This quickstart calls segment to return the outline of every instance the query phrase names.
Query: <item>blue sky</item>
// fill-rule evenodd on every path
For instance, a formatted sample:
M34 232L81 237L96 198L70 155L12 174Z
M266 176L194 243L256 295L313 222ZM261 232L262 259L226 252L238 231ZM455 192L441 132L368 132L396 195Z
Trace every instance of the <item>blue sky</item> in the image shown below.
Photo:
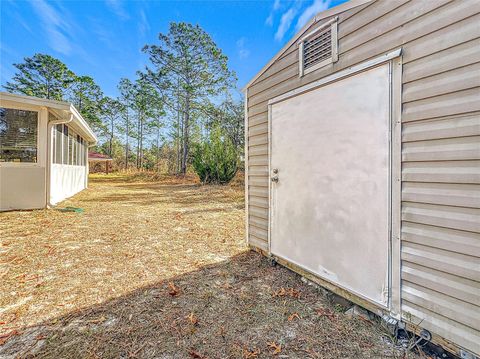
M337 5L346 0L316 0L294 1L279 0L265 1L126 1L116 0L94 1L69 1L57 2L41 0L28 1L0 0L0 81L2 85L11 78L15 72L13 65L38 52L47 53L60 59L77 74L92 76L108 96L117 95L116 86L121 77L134 78L137 70L143 69L148 62L147 56L141 52L142 45L156 43L158 32L168 32L168 24L172 21L183 21L198 24L209 33L217 44L229 58L229 66L237 73L239 90L251 79L313 15L327 8Z

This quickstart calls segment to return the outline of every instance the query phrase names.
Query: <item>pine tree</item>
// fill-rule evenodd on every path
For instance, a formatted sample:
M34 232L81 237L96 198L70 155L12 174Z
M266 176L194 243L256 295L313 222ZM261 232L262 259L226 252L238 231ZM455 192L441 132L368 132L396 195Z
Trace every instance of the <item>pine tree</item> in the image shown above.
M208 98L220 94L230 87L235 80L235 74L228 69L227 58L217 46L208 33L198 26L182 22L180 23L171 23L168 34L159 33L159 45L146 45L143 49L149 56L152 66L147 68L144 77L157 88L165 104L172 111L178 113L182 136L181 173L185 175L189 156L190 138L190 130L196 113L205 111Z
M75 76L74 80L69 89L66 100L74 104L74 105L88 123L96 129L102 128L101 115L103 94L100 87L95 82L93 78L89 76Z
M18 71L13 77L11 81L7 82L4 88L9 92L16 93L43 98L57 100L63 100L69 88L75 81L75 74L61 61L49 55L37 53L33 57L24 57L24 63L14 64Z

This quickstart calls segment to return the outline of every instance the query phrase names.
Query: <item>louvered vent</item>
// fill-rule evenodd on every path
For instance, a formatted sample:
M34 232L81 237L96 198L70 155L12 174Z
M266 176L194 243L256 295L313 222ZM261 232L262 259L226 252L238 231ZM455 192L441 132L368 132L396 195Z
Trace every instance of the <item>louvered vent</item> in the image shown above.
M330 26L325 31L321 32L313 37L304 41L303 48L303 67L305 70L319 63L332 57L332 32Z
M307 34L298 42L299 52L299 78L320 68L338 61L338 28L337 24L338 18L335 17L317 27L316 29Z

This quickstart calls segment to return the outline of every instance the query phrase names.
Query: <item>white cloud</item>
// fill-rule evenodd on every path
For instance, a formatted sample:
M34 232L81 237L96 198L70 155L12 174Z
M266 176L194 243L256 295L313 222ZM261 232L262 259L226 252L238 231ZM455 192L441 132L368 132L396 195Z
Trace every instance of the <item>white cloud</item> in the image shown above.
M81 47L80 42L81 37L85 35L84 28L78 25L70 12L59 2L48 2L44 0L37 0L31 2L34 12L38 15L40 26L38 31L39 36L45 37L50 48L59 53L68 56L74 54L78 56L88 64L95 65L93 58L90 54Z
M237 40L236 44L238 52L238 55L240 59L244 59L248 57L250 54L250 50L247 49L245 45L246 45L246 40L248 40L244 37L241 37L241 38Z
M140 11L140 21L138 25L138 29L141 36L145 36L145 35L150 29L150 25L144 10L142 8Z
M65 19L68 17L43 0L31 1L32 6L39 17L42 25L48 37L48 41L51 48L63 54L68 55L72 52L72 48L69 37L71 27L68 21Z
M325 10L329 8L331 0L314 0L312 4L303 11L298 20L296 26L296 30L298 30L302 28L311 18L320 12Z
M291 25L291 24L297 13L297 9L294 7L292 7L282 15L280 22L280 24L275 34L275 40L280 41L282 40L285 34L289 29Z
M272 6L272 8L268 17L266 18L265 23L265 24L269 26L273 26L274 14L275 12L281 8L281 0L275 0Z
M265 24L269 26L272 26L273 24L273 19L274 15L272 11L265 21Z
M123 7L121 0L105 0L106 4L114 14L115 14L122 20L126 20L130 18L130 17Z
M21 25L24 29L30 33L30 34L35 35L35 33L32 29L30 25L25 20L21 14L13 10L11 11L12 17L14 17L17 23Z

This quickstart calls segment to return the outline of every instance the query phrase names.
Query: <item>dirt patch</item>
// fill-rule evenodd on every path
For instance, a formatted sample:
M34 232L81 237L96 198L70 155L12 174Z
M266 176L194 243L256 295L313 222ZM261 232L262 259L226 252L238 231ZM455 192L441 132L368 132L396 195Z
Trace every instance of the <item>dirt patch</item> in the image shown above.
M244 242L243 186L201 186L190 181L168 178L153 181L124 175L95 175L88 190L60 205L84 208L84 213L66 213L53 210L0 213L1 246L0 279L0 357L80 358L85 357L118 358L253 358L276 357L303 358L367 358L390 357L400 355L386 344L386 334L378 323L347 316L316 288L301 281L299 276L281 267L272 267L265 258L246 249Z
M195 270L205 265L221 261L246 250L243 239L244 231L243 188L227 186L201 186L188 180L169 177L160 182L132 180L131 175L93 175L89 189L62 203L58 207L72 206L83 208L83 213L60 212L55 210L19 211L0 214L0 334L31 325L118 297L159 280Z
M270 266L266 260L256 253L251 252L238 255L223 262L139 289L129 294L86 310L72 313L47 324L40 333L35 333L42 342L41 348L35 347L37 357L62 358L76 358L88 356L107 358L129 357L152 358L254 358L287 355L292 358L374 358L390 356L381 341L382 331L375 323L356 318L350 318L335 309L324 295L315 288L304 284L299 277L283 268ZM14 339L9 344L9 350L17 350L16 343ZM15 339L24 346L25 342Z

